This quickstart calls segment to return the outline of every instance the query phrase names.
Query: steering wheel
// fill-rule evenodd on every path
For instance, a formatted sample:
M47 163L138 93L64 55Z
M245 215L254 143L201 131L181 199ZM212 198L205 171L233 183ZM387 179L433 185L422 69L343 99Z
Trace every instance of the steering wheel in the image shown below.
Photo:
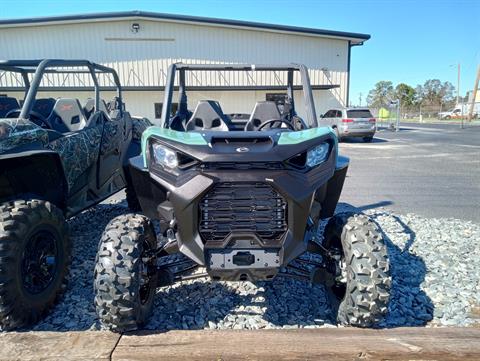
M31 110L29 114L29 120L31 121L42 128L47 129L52 129L52 128L50 124L44 116L38 112ZM21 109L14 109L10 111L4 116L7 118L16 118L20 115Z
M272 129L272 125L276 123L286 124L289 129L291 130L295 130L293 125L288 121L283 119L271 119L264 122L258 127L258 131L260 131L268 125L270 126L270 129ZM280 127L276 127L274 128L278 128Z

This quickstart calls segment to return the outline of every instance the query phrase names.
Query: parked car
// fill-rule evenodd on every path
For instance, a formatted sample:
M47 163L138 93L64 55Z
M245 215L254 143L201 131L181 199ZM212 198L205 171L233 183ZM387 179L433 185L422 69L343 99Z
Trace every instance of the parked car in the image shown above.
M361 137L366 142L371 142L374 136L376 129L376 120L373 116L368 108L344 108L342 109L339 108L335 109L330 109L320 117L319 125L327 125L332 127L336 134L339 140L341 140L346 137Z
M124 108L120 84L116 73L113 69L84 60L47 60L40 61L0 61L0 70L23 80L25 97L20 98L9 96L0 97L0 329L11 329L37 322L54 303L65 287L65 281L70 261L71 244L66 219L94 205L127 186L130 204L135 208L138 204L128 176L127 160L140 153L140 137L147 124L144 120L132 118ZM66 78L71 75L93 81L95 98L87 99L83 105L77 97L43 98L39 96L43 91L41 85L45 83L59 91L52 79ZM111 78L116 86L117 95L108 108L101 98L98 80L99 76Z
M349 164L348 158L339 156L337 139L330 127L319 127L307 70L304 65L291 64L283 66L174 64L169 68L160 125L148 128L142 136L142 155L130 160L132 179L143 213L123 215L112 220L107 226L99 243L95 271L95 303L98 316L103 325L116 331L132 330L143 325L152 311L157 288L200 277L209 277L214 281L269 281L277 277L287 277L325 285L340 323L363 327L376 326L386 314L390 288L389 264L386 244L376 224L363 214L344 213L334 214ZM217 100L200 100L195 106L188 102L186 79L197 79L195 72L242 72L285 73L287 98L281 110L274 101L256 101L247 117L236 117L224 113ZM293 96L295 73L302 80L304 118L298 115ZM311 262L301 257L306 251L321 255L321 262ZM317 235L319 223L330 218L322 238ZM171 116L172 99L179 99L178 111ZM170 254L182 253L184 258L166 258ZM206 273L191 273L199 267L205 267ZM154 219L160 227L153 227Z
M454 108L447 111L438 113L439 119L443 120L456 119L467 118L470 110L471 104L466 103L464 104L457 104ZM480 114L480 102L474 103L472 119L478 118L478 114Z

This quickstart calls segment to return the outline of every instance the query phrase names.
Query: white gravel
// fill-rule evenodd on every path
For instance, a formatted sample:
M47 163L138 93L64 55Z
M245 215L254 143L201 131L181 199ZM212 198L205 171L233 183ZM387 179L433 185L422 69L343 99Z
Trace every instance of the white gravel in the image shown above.
M453 219L426 219L412 214L400 215L382 210L366 211L381 227L387 239L393 282L388 316L381 326L388 327L425 325L432 326L468 326L480 321L472 315L472 308L480 306L480 225ZM271 282L260 282L256 284L248 282L210 282L206 280L190 281L159 289L154 312L147 329L194 329L211 328L224 329L297 328L336 327L322 286L314 286L304 282L280 277ZM97 243L107 222L114 217L128 211L124 202L110 205L103 204L81 214L70 221L74 247L73 259L67 292L62 300L55 308L34 330L76 330L99 329L93 304L93 271ZM341 204L337 211L343 211L352 208Z

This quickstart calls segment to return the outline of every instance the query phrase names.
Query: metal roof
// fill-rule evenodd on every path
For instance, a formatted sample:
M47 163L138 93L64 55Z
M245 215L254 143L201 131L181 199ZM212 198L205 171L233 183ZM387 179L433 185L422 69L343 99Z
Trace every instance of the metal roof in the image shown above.
M303 27L282 25L254 22L226 19L193 16L148 12L135 10L134 11L111 12L59 16L28 18L12 19L0 20L0 27L9 27L53 23L84 22L107 20L138 19L157 20L161 20L209 25L262 30L301 34L350 40L353 44L360 44L369 39L371 35L365 34Z

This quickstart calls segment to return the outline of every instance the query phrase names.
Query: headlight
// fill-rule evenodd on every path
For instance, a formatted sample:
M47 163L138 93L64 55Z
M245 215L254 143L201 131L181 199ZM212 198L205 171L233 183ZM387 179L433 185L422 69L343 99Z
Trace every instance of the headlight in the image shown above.
M164 168L171 170L177 168L178 164L178 158L176 152L158 143L153 143L151 147L153 158L154 163Z
M323 162L328 158L330 146L328 143L322 143L322 144L312 149L307 152L307 156L306 165L309 167L313 167L317 166Z

